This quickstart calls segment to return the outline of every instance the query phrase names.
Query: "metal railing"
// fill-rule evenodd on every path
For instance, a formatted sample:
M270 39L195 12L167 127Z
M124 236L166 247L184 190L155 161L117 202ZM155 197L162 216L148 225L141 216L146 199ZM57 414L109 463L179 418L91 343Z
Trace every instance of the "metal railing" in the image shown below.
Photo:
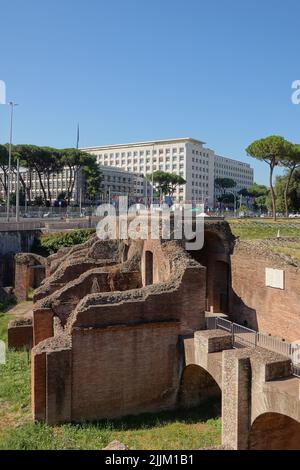
M232 343L234 348L251 348L260 347L277 353L287 357L292 361L292 374L300 378L300 348L289 343L273 337L248 328L220 317L206 317L206 329L221 329L232 334Z

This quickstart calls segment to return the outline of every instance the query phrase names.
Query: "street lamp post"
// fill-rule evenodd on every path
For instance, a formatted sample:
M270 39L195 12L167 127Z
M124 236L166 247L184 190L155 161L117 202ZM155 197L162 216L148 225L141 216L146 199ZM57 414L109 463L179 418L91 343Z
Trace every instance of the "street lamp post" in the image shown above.
M10 131L9 150L9 154L8 171L8 175L7 196L7 222L9 222L10 218L10 202L11 182L11 168L12 150L13 130L13 121L14 107L18 105L17 104L11 101L10 103L9 101L10 111ZM19 178L19 174L17 174L17 179Z

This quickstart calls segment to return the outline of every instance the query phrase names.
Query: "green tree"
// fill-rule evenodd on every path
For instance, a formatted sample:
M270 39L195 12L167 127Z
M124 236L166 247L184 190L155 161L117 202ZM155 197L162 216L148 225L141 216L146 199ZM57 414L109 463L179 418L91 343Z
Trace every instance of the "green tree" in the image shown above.
M235 196L231 193L225 193L218 197L218 202L233 204L235 203Z
M261 161L263 161L269 165L269 177L271 194L273 218L276 220L276 197L273 184L273 178L274 168L281 162L286 159L291 155L293 148L292 144L284 139L283 137L276 135L257 140L252 143L247 147L246 151L248 155Z
M295 170L291 178L288 171L284 176L277 176L275 182L274 190L275 190L277 206L277 210L284 213L286 208L286 196L285 194L287 182L289 179L289 190L287 196L287 203L290 211L294 212L298 212L300 209L300 170ZM268 208L272 206L271 198L267 197L267 202Z
M223 192L223 195L225 195L226 191L226 189L228 189L236 187L236 183L233 179L229 178L216 178L215 181L215 187L219 189Z
M256 209L260 208L258 209L265 211L267 210L267 197L269 193L269 188L263 185L259 185L255 182L253 185L247 188L244 188L237 193L240 195L246 198L247 202L248 205L250 200L254 201L253 202L253 208Z
M67 196L67 200L69 205L74 189L75 183L81 179L80 176L81 171L84 169L85 174L90 178L90 183L94 178L94 182L86 185L87 190L92 190L93 185L97 187L97 178L100 176L94 172L97 172L96 168L97 164L95 156L74 148L70 148L61 150L62 157L61 161L64 166L68 168ZM88 194L91 196L91 193Z
M91 160L89 159L87 163L89 163L83 167L83 175L85 182L85 192L91 203L98 197L101 190L102 174L96 160Z
M14 147L14 152L19 156L21 165L25 166L28 170L30 174L29 195L28 201L32 200L30 194L31 188L32 174L34 170L38 177L45 205L47 205L47 193L43 177L46 171L49 175L51 171L47 169L49 154L48 148L39 147L34 145L27 145L21 144ZM22 184L26 186L26 184L22 177L20 179ZM26 189L28 193L28 188L26 188ZM51 167L51 161L50 164Z
M172 173L160 171L156 171L151 174L148 174L146 177L147 180L154 183L157 191L161 194L173 196L178 186L186 184L186 180L179 175Z
M290 155L287 159L283 160L280 162L281 166L282 166L288 169L288 173L286 178L286 182L284 190L285 217L286 216L287 218L289 214L289 203L288 198L289 190L294 172L298 168L300 168L300 145L298 144L294 144L293 149Z

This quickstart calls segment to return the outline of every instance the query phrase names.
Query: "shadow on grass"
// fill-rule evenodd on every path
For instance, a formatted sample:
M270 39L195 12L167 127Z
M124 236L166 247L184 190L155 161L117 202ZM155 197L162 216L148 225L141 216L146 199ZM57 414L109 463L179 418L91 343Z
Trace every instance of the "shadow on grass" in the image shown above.
M176 410L164 411L156 413L148 413L140 414L137 416L128 416L120 419L102 420L96 422L74 423L73 425L77 427L93 426L94 427L104 429L108 429L116 431L147 429L155 427L162 426L176 422L187 424L195 424L207 421L213 419L217 419L221 417L221 405L219 400L211 399L194 408L181 408Z

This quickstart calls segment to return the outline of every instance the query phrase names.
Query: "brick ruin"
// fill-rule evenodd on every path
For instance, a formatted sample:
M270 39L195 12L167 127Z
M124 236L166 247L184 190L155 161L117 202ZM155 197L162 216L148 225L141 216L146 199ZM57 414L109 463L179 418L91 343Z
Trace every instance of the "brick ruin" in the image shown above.
M257 373L257 358L232 349L231 338L214 330L210 339L205 338L205 312L225 312L234 321L292 341L300 338L298 307L300 299L299 267L277 255L271 256L244 242L234 241L228 223L212 221L205 221L205 242L202 250L187 252L180 241L149 240L101 241L94 235L83 245L64 249L45 259L31 255L18 255L16 277L23 286L19 290L22 294L34 281L39 288L35 289L32 328L32 406L34 419L52 424L67 422L83 422L196 405L210 397L221 397L227 440L224 435L225 444L232 448L255 448L253 435L262 436L261 428L252 430L251 426L258 423L248 419L250 406L240 405L241 389L250 404L268 381L264 372ZM265 285L265 266L285 269L285 290L271 289ZM265 367L273 371L272 380L282 376L282 357L271 357L263 353ZM297 429L300 419L300 408L297 402L293 409L298 413L286 413ZM252 393L250 385L252 374L258 384ZM235 435L237 428L248 437L244 440ZM285 361L284 377L289 379L289 365ZM281 405L275 405L264 413L277 412ZM299 402L298 379L294 378L296 393ZM237 400L227 399L228 394L236 393ZM242 419L236 410L246 408ZM234 429L230 434L228 427L231 420ZM300 447L300 443L294 440L292 445ZM239 375L240 367L246 371ZM234 364L230 370L227 364Z
M179 243L156 240L123 242L113 241L101 241L94 237L85 245L61 252L47 260L47 271L49 275L34 294L33 327L32 380L33 411L35 419L53 423L69 421L83 421L114 417L175 408L183 363L180 353L180 337L188 335L205 327L205 269L189 256Z

